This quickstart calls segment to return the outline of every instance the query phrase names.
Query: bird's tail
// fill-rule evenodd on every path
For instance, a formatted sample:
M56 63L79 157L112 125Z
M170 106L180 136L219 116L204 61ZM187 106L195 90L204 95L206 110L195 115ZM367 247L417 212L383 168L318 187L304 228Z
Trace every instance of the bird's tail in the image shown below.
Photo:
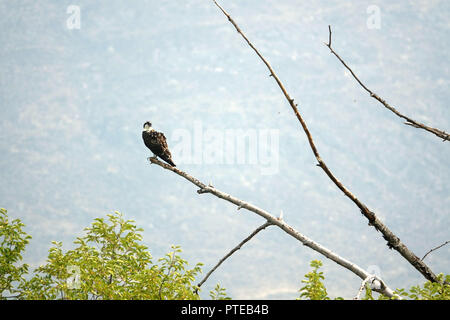
M163 160L164 160L169 164L174 167L176 167L175 163L172 161L171 157L164 157Z

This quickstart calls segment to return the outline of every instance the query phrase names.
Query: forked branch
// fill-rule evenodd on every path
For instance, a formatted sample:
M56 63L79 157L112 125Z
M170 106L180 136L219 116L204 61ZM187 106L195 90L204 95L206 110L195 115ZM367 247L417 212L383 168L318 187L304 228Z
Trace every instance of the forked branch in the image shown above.
M255 52L267 67L270 71L270 75L274 78L287 100L289 104L301 125L307 137L311 149L318 163L318 165L340 190L359 208L361 212L369 221L369 225L375 227L375 229L383 234L383 237L387 242L388 247L396 250L427 279L434 282L438 281L436 276L427 265L404 245L397 236L388 229L377 217L374 212L373 212L342 184L334 175L322 159L315 144L311 134L293 99L290 97L281 81L278 77L269 63L243 33L236 23L226 11L214 0L213 1L216 6L221 10L238 32Z
M331 41L332 35L331 26L328 26L329 30L329 41L326 45L330 50L333 55L337 58L352 75L354 79L358 82L361 87L370 94L370 96L378 101L386 108L402 119L406 120L405 124L413 127L422 129L427 131L446 141L450 141L450 135L444 131L426 125L422 123L416 121L405 115L401 113L396 109L387 103L386 101L376 94L365 85L362 82L356 75L353 71L346 63L334 50L331 45Z
M240 249L246 243L254 237L254 236L267 227L273 225L271 222L267 221L267 222L257 228L247 237L242 241L235 247L230 251L213 267L199 283L197 286L198 287L195 291L195 293L198 293L198 289L203 285L214 271L227 259L235 252Z
M160 166L175 173L189 181L198 187L197 193L201 194L208 193L232 203L241 209L246 209L257 214L263 218L269 223L278 227L288 234L296 239L306 246L312 249L354 273L363 280L372 275L357 265L349 261L330 250L302 234L289 225L281 218L277 218L266 211L254 205L239 199L217 189L210 185L206 185L196 178L177 168L166 164L154 157L152 157L147 159L152 163ZM380 280L381 285L376 291L390 297L396 296L390 288L386 286L384 282Z
M354 298L354 300L359 300L362 292L366 287L367 284L369 284L371 289L373 290L377 288L381 285L381 283L378 277L374 275L372 275L362 281L361 285L357 294Z

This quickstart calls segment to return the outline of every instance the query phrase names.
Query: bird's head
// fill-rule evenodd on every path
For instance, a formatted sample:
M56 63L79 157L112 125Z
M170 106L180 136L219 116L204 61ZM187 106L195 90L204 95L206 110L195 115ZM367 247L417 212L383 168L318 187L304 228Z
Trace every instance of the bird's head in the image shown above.
M148 121L144 123L143 127L145 131L151 131L153 130L151 122Z

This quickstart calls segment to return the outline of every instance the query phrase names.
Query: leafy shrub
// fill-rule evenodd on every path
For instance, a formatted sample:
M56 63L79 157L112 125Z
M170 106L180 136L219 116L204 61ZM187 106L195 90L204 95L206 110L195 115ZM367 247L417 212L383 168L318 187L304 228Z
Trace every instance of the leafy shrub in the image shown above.
M6 209L0 208L0 277L0 298L4 297L4 293L10 295L15 293L14 284L22 280L24 275L28 272L28 264L16 265L18 262L22 260L22 253L29 242L30 236L22 230L24 224L18 219L9 221Z
M78 247L63 253L61 242L54 241L48 255L46 263L37 268L31 278L26 280L24 276L28 273L28 264L15 266L22 258L21 253L31 237L22 231L23 224L18 220L8 221L6 209L0 209L0 239L2 243L0 254L0 298L35 299L200 299L194 292L197 288L194 284L195 277L201 272L201 262L189 270L187 261L180 257L181 250L179 246L172 246L172 250L155 263L147 247L142 244L142 229L136 227L132 220L125 220L119 212L107 215L107 220L100 218L95 219L91 227L85 228L86 234L74 242ZM221 287L214 297L219 298L226 297L225 290Z
M416 300L450 300L450 275L445 276L442 273L438 275L439 283L428 281L426 281L422 287L418 285L410 288L409 292L404 289L397 289L394 293L405 299ZM314 269L305 275L305 279L301 282L305 284L300 290L300 299L319 300L329 300L325 286L323 282L325 278L322 272L318 271L322 264L321 260L313 260L309 265ZM365 286L365 294L362 298L362 300L374 300L372 291L368 285ZM390 299L387 297L379 294L378 299L383 300ZM342 300L343 298L337 296L336 300Z
M318 269L322 266L322 262L319 260L314 260L310 262L310 266L314 269L305 275L305 279L300 281L305 284L300 290L300 299L305 298L311 300L329 300L325 286L322 281L325 279L322 272L318 272Z
M172 246L171 251L155 263L147 247L142 244L142 229L136 227L133 220L124 220L122 213L107 214L107 220L97 217L89 228L85 228L86 234L82 237L78 237L75 241L76 249L63 252L61 242L54 241L45 264L37 268L29 279L25 279L29 268L27 264L20 264L23 252L32 237L22 230L24 225L18 218L9 222L7 210L0 208L0 299L14 298L19 299L200 299L196 293L199 288L194 284L195 278L201 271L202 263L197 263L192 269L188 269L188 262L179 256L182 251L179 246ZM409 290L397 289L395 293L406 299L419 300L450 300L450 275L438 274L439 283L425 282L423 286L413 286ZM305 275L298 299L330 300L324 282L325 276L319 270L323 263L319 260L313 260L310 264L313 270ZM228 300L227 291L218 284L210 293L210 297L215 300ZM361 299L374 299L370 288L366 286L365 296ZM389 299L380 294L377 299Z

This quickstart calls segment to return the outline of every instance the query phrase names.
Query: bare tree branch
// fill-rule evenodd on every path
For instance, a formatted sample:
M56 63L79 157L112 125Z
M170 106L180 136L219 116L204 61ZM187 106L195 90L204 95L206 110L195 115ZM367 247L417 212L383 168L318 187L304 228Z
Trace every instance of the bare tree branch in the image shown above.
M159 295L159 300L162 300L162 291L164 283L166 282L171 274L171 271L173 267L174 263L175 250L174 252L173 250L172 254L168 253L170 254L170 258L169 269L168 267L167 273L161 282L160 285L158 293Z
M362 282L357 294L354 298L354 300L359 300L360 298L360 296L365 287L367 283L372 277L373 276L370 276L368 277L362 281Z
M317 165L321 168L339 189L359 208L361 212L369 221L369 225L375 227L375 229L383 234L383 237L387 242L388 247L397 251L427 279L434 282L438 282L438 279L431 269L403 244L398 237L387 228L367 206L363 203L344 186L333 174L322 159L315 145L306 123L299 112L297 106L287 92L284 86L268 62L259 52L243 33L228 13L214 0L213 1L216 5L223 13L233 25L239 33L260 58L270 71L270 75L274 78L290 105L301 125L307 137L311 149L318 163Z
M336 56L336 57L352 75L357 82L359 83L362 88L370 94L370 96L378 101L386 108L402 119L407 120L404 124L408 125L425 130L437 136L438 137L443 139L443 141L450 141L450 135L444 131L426 125L418 122L404 115L397 110L363 84L353 71L345 62L334 50L331 45L331 37L332 33L331 30L331 26L328 26L329 30L329 40L328 44L325 44L330 50L332 54Z
M203 183L199 180L193 177L176 167L173 167L161 161L154 157L147 158L151 163L156 164L181 176L201 189L196 192L200 194L208 193L234 204L240 208L246 209L259 215L272 224L278 227L291 236L298 240L304 245L316 251L345 268L352 272L362 279L365 279L371 275L359 266L349 261L297 231L283 220L272 215L268 212L260 208L249 203L234 197L217 189L210 185L208 186ZM385 285L383 281L381 281L381 286L376 291L390 297L396 296L390 288Z
M363 280L357 294L354 298L354 300L359 300L362 292L366 286L369 281L370 281L371 290L372 289L376 289L380 287L381 286L381 282L379 278L378 277L374 275L370 275L370 276Z
M430 250L423 256L421 260L423 261L427 256L428 255L432 252L439 249L440 248L444 246L449 243L450 243L450 240L447 241L440 245Z
M247 237L223 257L206 275L198 284L198 288L195 291L195 293L198 293L198 289L203 285L214 271L227 259L235 252L240 249L247 242L254 237L254 236L267 227L273 225L271 222L267 221L267 222L257 228Z

